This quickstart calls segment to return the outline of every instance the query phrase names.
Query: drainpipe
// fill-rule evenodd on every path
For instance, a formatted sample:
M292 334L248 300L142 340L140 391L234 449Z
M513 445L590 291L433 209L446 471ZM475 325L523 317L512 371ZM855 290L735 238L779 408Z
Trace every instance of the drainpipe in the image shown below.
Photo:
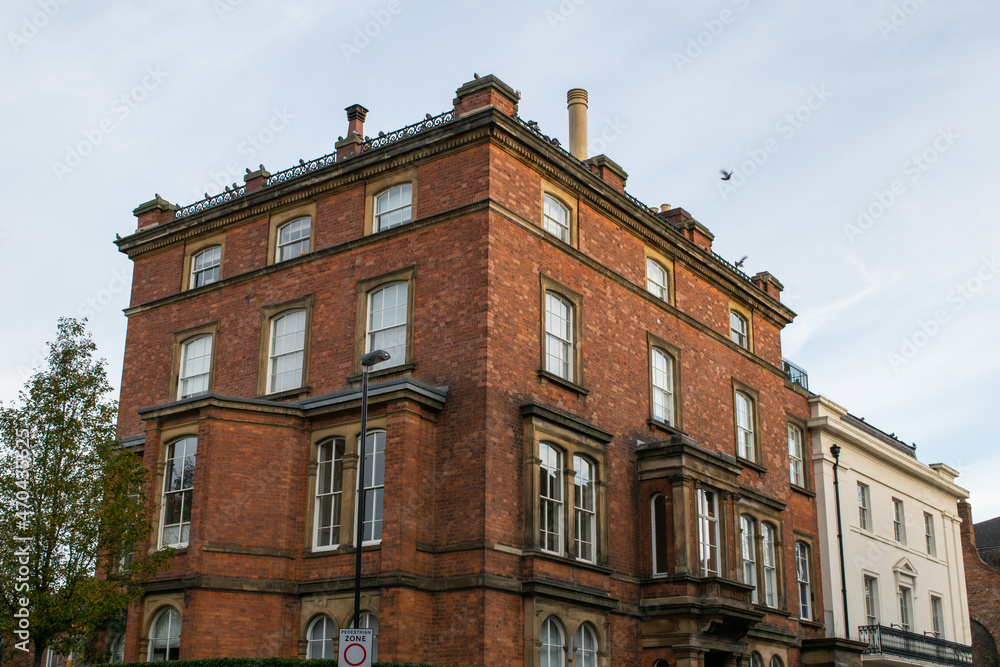
M834 473L834 481L837 523L837 528L838 532L837 536L839 548L843 606L845 627L845 638L850 640L850 626L847 599L846 586L846 575L844 559L844 552L840 496L838 475L839 459L841 447L835 444L830 448L835 460L833 469Z

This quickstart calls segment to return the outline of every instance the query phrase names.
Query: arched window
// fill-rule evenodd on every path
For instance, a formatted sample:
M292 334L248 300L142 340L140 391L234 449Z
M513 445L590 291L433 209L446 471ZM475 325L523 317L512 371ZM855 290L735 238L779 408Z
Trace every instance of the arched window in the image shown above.
M539 485L539 501L540 528L539 541L542 550L558 554L562 553L563 498L562 485L562 452L548 443L539 443L540 468Z
M187 546L189 537L193 491L193 475L195 467L197 444L197 437L187 437L171 443L167 449L163 482L163 503L160 548L169 546L179 548Z
M657 347L653 347L651 353L651 375L653 414L654 419L670 425L674 425L674 378L673 357Z
M745 583L754 587L752 594L752 603L758 603L757 583L756 543L753 518L746 514L740 516L741 540L741 546L743 570L743 578Z
M218 281L220 277L221 259L222 250L221 246L214 246L201 251L194 255L191 260L191 275L189 287L192 289L213 283Z
M574 358L573 305L567 300L552 291L546 291L546 310L545 329L546 333L545 354L545 370L569 381L574 381Z
M797 586L799 601L799 617L805 620L812 620L811 606L810 571L808 552L808 547L804 542L798 541L795 544Z
M343 438L333 438L320 443L317 448L316 505L316 528L314 548L319 549L336 547L340 544L343 461L345 442Z
M545 230L566 243L570 243L570 213L568 208L551 195L545 194L544 196L543 225Z
M597 667L597 663L598 643L596 634L588 622L580 625L575 637L575 646L574 667Z
M763 660L761 655L757 652L752 652L750 658L750 667L763 667Z
M667 512L668 511L666 498L662 494L657 494L652 499L651 503L652 525L652 541L653 575L660 576L668 574L668 559Z
M305 339L307 314L306 310L295 310L275 318L271 325L268 379L267 393L275 393L300 388L303 382Z
M307 634L308 643L307 654L307 659L334 659L338 657L335 647L335 640L337 636L337 629L332 619L325 615L319 615L311 622Z
M747 320L743 315L731 309L730 314L730 330L731 340L744 349L749 349L749 345L748 330L749 328Z
M775 532L773 526L767 523L761 523L761 542L764 596L763 602L767 607L777 608L777 573L775 549Z
M121 632L114 637L110 644L109 657L109 663L124 663L125 641L125 633Z
M390 188L376 197L375 202L375 231L384 231L411 222L412 216L412 184L408 183Z
M372 371L406 363L408 300L408 282L397 282L382 287L370 293L368 308L369 315L367 324L366 351L384 350L391 355L390 359L370 367Z
M382 431L368 432L365 442L364 481L365 498L364 503L363 544L371 544L381 542L382 536L386 432Z
M668 275L665 269L657 262L647 257L646 267L647 291L658 298L665 301L668 299Z
M308 253L310 249L311 221L310 217L302 217L285 224L278 229L276 263L292 259Z
M210 383L213 337L209 334L193 338L184 343L182 349L179 376L178 399L183 399L204 394L210 392Z
M181 633L181 614L171 606L158 613L151 626L148 653L148 660L152 662L178 659Z
M565 667L565 643L563 629L557 620L553 617L549 617L543 623L540 630L540 650L539 663L540 667Z
M804 469L802 445L803 437L802 430L796 425L790 423L787 425L788 437L789 467L790 477L790 483L797 486L802 487L806 486L805 470Z
M772 655L769 662L769 667L783 667L783 663L781 659L778 655Z
M592 562L596 561L595 536L596 531L595 490L595 472L594 465L586 458L576 455L573 459L573 467L575 471L574 486L575 491L574 498L575 504L576 526L575 544L577 557L582 560Z
M379 625L377 617L373 614L364 610L360 615L360 629L373 629L372 655L371 660L373 664L378 661L378 643ZM352 618L351 628L355 627L354 623Z
M737 391L735 395L736 428L737 432L737 450L738 456L749 461L756 461L756 453L754 429L754 417L752 400L745 392Z

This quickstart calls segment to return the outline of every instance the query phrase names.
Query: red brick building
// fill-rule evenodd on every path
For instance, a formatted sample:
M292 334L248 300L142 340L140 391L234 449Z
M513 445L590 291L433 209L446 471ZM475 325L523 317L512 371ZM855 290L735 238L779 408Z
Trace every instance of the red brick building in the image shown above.
M961 501L958 507L962 522L962 547L972 629L973 664L977 667L995 667L1000 664L998 656L998 643L1000 639L1000 519L996 518L973 525L971 504Z
M121 397L120 435L154 473L150 493L154 536L145 549L178 548L174 564L148 585L145 600L129 609L126 634L115 644L124 660L229 656L330 656L337 630L352 622L360 416L360 357L370 349L387 349L393 357L372 373L365 483L363 604L366 624L377 625L379 658L444 664L617 666L816 665L858 657L851 645L823 637L815 498L809 477L806 391L786 379L779 332L795 315L780 302L781 284L767 272L749 277L711 252L712 234L682 209L651 209L625 193L626 172L605 156L586 156L586 93L571 90L571 153L517 115L519 94L491 75L460 86L451 111L387 135L364 137L365 108L348 107L349 130L334 154L279 173L248 172L245 186L180 210L159 197L137 208L138 230L117 244L135 262Z

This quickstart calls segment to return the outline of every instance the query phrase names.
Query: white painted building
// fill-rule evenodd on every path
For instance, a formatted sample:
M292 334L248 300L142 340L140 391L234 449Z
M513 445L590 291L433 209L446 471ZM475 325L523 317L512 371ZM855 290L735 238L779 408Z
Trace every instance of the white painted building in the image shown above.
M849 414L845 409L822 396L811 396L811 418L807 424L811 437L814 486L818 498L824 617L828 635L869 642L873 650L864 658L867 664L906 664L919 656L922 662L965 663L965 654L958 645L971 646L971 633L957 510L957 502L968 497L968 492L954 483L958 472L943 464L924 464L916 459L915 448ZM843 542L843 571L841 564L835 483L834 445L839 446L838 476Z

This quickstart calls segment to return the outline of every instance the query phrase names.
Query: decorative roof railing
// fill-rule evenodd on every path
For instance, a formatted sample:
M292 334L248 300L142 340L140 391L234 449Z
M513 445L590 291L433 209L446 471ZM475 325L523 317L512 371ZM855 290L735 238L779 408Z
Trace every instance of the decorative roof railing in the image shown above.
M808 375L806 371L800 367L785 359L783 359L783 368L787 380L792 383L800 386L804 389L808 390Z
M713 251L711 253L713 259L727 267L749 282L752 282L751 277L735 265L724 258L720 255Z
M411 137L424 131L438 127L455 119L454 110L450 110L436 116L426 115L424 120L389 133L380 132L376 138L366 138L360 149L362 153L378 149L400 140Z
M225 191L217 195L212 196L208 196L204 199L189 205L177 209L174 216L175 219L187 216L233 200L244 195L246 191L246 187L242 186L232 189L227 186Z
M272 186L296 178L330 165L336 163L336 153L332 153L307 162L300 159L299 164L291 168L273 174L267 179L266 186Z

